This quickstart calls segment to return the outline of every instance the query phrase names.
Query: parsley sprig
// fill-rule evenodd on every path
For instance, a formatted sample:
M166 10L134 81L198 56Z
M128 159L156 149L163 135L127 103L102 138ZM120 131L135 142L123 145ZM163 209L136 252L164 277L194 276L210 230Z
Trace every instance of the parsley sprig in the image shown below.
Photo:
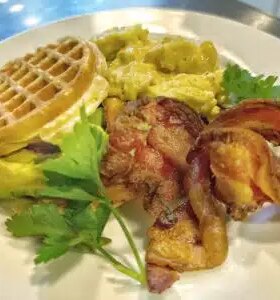
M225 91L228 101L228 105L236 105L241 101L247 99L280 99L280 86L276 84L278 77L276 76L269 76L265 77L264 75L253 76L248 70L242 68L236 64L228 64L224 72L223 77L222 85Z
M126 225L118 209L112 206L110 200L106 198L105 189L102 183L99 172L101 160L106 151L108 143L108 136L101 126L100 110L89 120L83 107L81 111L81 121L76 124L73 131L65 136L61 144L61 155L57 158L53 158L41 163L40 168L44 171L46 185L35 192L35 198L46 197L52 199L62 199L69 200L66 207L62 208L53 203L38 203L20 213L13 216L6 221L7 229L16 237L36 236L40 238L41 244L37 252L35 263L45 263L52 259L58 258L70 250L87 251L99 254L117 270L143 284L146 282L144 266L131 234ZM123 264L106 249L106 245L111 239L101 236L111 214L114 216L121 228L126 238L134 256L139 270L137 271Z

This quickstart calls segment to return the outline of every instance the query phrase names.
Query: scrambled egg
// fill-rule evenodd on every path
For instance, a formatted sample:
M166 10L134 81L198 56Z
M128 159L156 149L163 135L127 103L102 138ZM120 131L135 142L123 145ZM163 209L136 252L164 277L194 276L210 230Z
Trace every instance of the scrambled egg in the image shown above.
M222 72L218 67L218 57L217 52L212 42L204 42L200 45L181 37L150 38L148 31L139 26L135 26L122 30L112 30L94 41L105 56L108 64L108 68L105 75L110 84L108 97L117 97L125 101L131 100L135 100L140 96L165 96L175 98L186 103L196 111L211 119L217 115L220 111L218 104L221 98L221 88Z
M215 96L220 92L219 81L219 71L216 72L202 75L192 74L187 74L183 73L172 76L168 81L163 81L155 85L148 87L147 92L148 96L159 96L159 95L168 97L175 98L180 101L186 102L188 105L196 111L206 116L210 119L216 116L220 112L220 108L217 104L219 103Z

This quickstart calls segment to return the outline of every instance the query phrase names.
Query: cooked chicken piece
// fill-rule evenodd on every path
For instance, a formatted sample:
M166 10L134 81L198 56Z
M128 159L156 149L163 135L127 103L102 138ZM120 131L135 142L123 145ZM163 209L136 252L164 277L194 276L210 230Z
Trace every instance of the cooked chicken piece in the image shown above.
M135 163L132 171L129 177L129 182L135 191L139 199L143 201L144 208L152 215L156 217L164 210L168 207L172 207L177 199L181 196L181 189L179 173L176 169L160 152L149 146L143 148L136 151L135 156Z
M218 117L207 127L216 137L217 143L212 140L210 152L211 160L211 168L216 180L216 193L222 201L226 203L227 207L231 214L235 219L242 219L246 217L249 212L253 211L259 207L265 202L274 202L278 203L280 200L280 195L278 186L280 178L280 161L275 156L268 145L265 140L280 145L280 106L278 102L267 100L248 100L243 102L239 105L223 113ZM215 131L214 128L230 128L227 130L221 130ZM234 127L250 129L250 131L238 129ZM211 133L202 133L209 137Z
M147 140L149 144L160 152L163 153L166 158L173 162L173 163L180 171L184 171L186 168L186 155L190 149L194 142L194 140L192 136L185 134L186 129L182 127L167 127L163 125L155 125L150 131L148 136L148 140Z
M193 149L188 155L185 182L185 189L188 203L168 214L163 223L161 215L149 231L150 240L146 256L149 287L151 291L160 293L170 286L171 278L175 278L174 272L211 268L220 265L226 258L228 250L228 244L224 217L225 209L236 219L242 219L267 201L279 203L280 199L280 161L275 156L265 139L280 145L280 106L271 101L248 101L222 114L201 133Z
M149 265L155 265L163 267L168 267L171 269L179 271L184 271L195 268L199 269L206 264L205 257L205 252L201 245L200 234L197 225L197 220L188 204L182 204L172 212L168 213L164 212L162 214L156 221L153 227L151 227L148 233L149 243L149 247L147 252L146 259ZM149 270L148 272L148 278L150 278Z
M114 199L117 207L123 204L132 199L137 199L137 197L136 193L124 184L113 184L115 185L111 185L106 188L106 194L109 199Z
M229 128L227 129L217 129L206 132L201 135L201 139L204 139L205 147L208 147L210 154L210 165L212 173L215 178L215 190L218 197L226 206L229 212L234 219L244 219L248 214L261 206L265 202L272 202L279 203L280 199L279 176L279 159L275 156L264 138L258 134L250 130L237 128ZM211 143L206 142L210 137Z
M188 202L181 206L168 216L174 221L168 226L160 225L168 222L163 222L158 219L149 231L149 244L146 256L146 261L148 265L166 268L162 276L166 277L168 271L172 272L176 271L180 272L210 268L217 266L223 263L227 256L228 250L228 245L225 220L223 212L211 192L211 179L209 165L209 156L206 150L202 152L194 155L191 159L185 179L185 188L188 198ZM150 288L151 291L159 293L163 291L164 287L160 284L161 280L159 274L157 274L158 286L153 285L153 289ZM147 271L148 282L154 282L152 268L151 266ZM159 288L156 291L155 287Z
M183 104L167 98L160 98L155 100L144 99L128 103L122 112L118 113L116 107L120 108L115 99L105 104L106 119L109 123L109 136L110 146L107 154L103 161L101 171L103 181L115 205L138 198L143 201L145 209L154 216L158 216L163 210L176 206L176 200L182 196L182 184L183 172L186 166L186 158L188 151L203 128L203 123L196 113ZM120 191L120 194L112 192L113 191Z
M253 99L251 100L247 100L242 102L238 105L230 109L225 111L218 116L214 121L207 126L207 129L214 128L236 127L240 127L249 129L254 131L262 135L267 141L279 143L280 139L280 120L279 116L280 106L279 102L271 100Z
M279 162L271 150L263 137L252 131L240 128L227 128L223 129L215 129L205 130L200 136L196 144L194 151L189 154L189 160L190 162L186 178L188 182L191 173L202 172L204 166L200 166L195 162L203 155L207 156L208 163L206 163L206 167L210 168L209 182L212 176L212 183L215 193L209 189L207 195L217 196L219 200L223 202L228 211L234 219L243 219L249 212L254 210L261 206L264 202L269 201L278 202L280 198L279 179L278 168ZM192 194L195 184L188 184L186 191L192 201ZM198 200L191 204L194 211ZM203 198L206 198L206 193Z
M126 177L131 173L134 163L134 157L124 152L119 151L116 149L112 147L110 147L108 153L111 155L106 155L106 156L103 160L102 165L102 169L101 169L103 177L104 184L107 186L112 182L115 184L125 183L126 181Z

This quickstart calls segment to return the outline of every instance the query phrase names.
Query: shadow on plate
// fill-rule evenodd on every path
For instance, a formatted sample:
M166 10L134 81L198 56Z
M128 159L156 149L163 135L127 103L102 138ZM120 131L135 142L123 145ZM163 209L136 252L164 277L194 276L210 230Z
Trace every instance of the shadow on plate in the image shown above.
M270 205L265 207L259 211L251 215L247 221L240 224L238 234L242 239L254 242L255 243L280 243L280 234L279 236L280 228L280 206Z
M119 251L112 249L110 249L110 254L121 262L123 263L127 266L131 268L137 269L137 266L134 264L132 264L132 260L133 260L132 256L130 252L126 253L120 253ZM98 268L103 271L110 271L114 270L110 263L109 263L106 261L100 255L100 257L97 255L100 259L101 263L102 264L98 265Z
M73 252L69 252L62 257L56 260L45 265L39 265L34 268L34 272L31 277L31 280L32 284L50 284L54 283L60 279L66 273L71 271L77 265L81 262L82 258L82 254L77 253Z
M268 205L259 211L251 215L246 222L240 222L237 224L232 224L234 227L237 226L235 237L232 240L232 244L229 249L231 258L238 264L246 266L251 266L255 264L262 255L267 255L273 259L278 264L280 264L280 251L279 253L280 245L280 207L275 205Z

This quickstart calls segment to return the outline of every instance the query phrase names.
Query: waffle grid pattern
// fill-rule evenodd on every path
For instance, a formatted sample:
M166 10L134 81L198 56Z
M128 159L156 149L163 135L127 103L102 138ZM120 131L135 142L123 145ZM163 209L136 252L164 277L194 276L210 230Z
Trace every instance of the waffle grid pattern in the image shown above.
M28 117L28 114L38 108L38 109L54 98L61 92L67 88L75 78L80 70L81 62L84 56L84 50L83 43L77 39L69 38L55 44L51 44L43 48L38 48L36 52L32 54L28 54L24 57L9 63L0 69L0 129L13 123L18 122L21 118Z

